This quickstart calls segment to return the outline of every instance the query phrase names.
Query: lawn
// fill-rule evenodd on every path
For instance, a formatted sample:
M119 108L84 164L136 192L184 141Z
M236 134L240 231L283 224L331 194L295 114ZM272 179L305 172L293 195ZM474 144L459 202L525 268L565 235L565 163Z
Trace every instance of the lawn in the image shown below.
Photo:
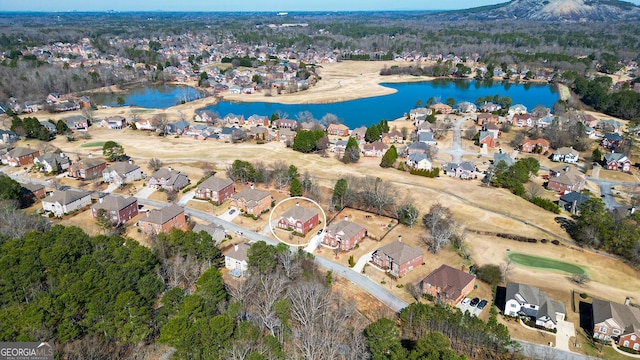
M97 147L102 148L104 145L106 141L96 141L92 142L86 143L80 145L80 147Z
M520 253L510 252L507 256L512 262L523 266L562 272L570 274L574 274L578 275L582 274L586 274L586 269L580 266L573 264L548 258L529 255Z

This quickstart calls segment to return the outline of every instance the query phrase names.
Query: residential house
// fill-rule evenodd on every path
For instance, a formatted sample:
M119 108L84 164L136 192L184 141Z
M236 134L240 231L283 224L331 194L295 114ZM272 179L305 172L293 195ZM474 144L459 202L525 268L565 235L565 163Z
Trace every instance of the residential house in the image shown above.
M242 277L248 269L248 258L247 254L250 247L250 244L241 243L236 245L224 253L225 259L225 267L230 270L230 274L236 277Z
M598 124L598 119L594 116L590 114L583 114L579 115L580 120L586 127L590 127L595 128Z
M235 190L233 182L229 179L211 176L199 185L198 184L194 197L200 199L205 199L210 200L217 205L221 204L228 199L234 194Z
M609 133L604 135L602 142L602 146L610 150L618 148L623 143L623 139L621 135L617 133Z
M509 115L513 115L517 114L521 115L522 114L526 114L527 112L527 107L521 104L516 104L514 105L509 107L508 112Z
M593 298L592 305L593 317L593 337L607 342L613 340L619 345L635 350L640 350L640 309L629 305L628 297L623 304L616 303Z
M268 117L255 114L254 114L250 116L250 117L246 119L245 124L255 127L256 126L265 126L265 127L269 126L269 121Z
M557 192L565 194L574 191L580 192L584 188L586 180L582 173L574 167L566 165L554 168L549 170L549 178L547 186L548 188Z
M410 109L409 118L413 121L415 126L418 126L424 122L428 116L432 114L432 110L428 108L421 107L421 108Z
M124 116L114 115L116 116L111 116L104 119L100 122L100 127L111 129L115 129L118 130L126 128L127 124L126 118L122 117Z
M416 130L417 134L423 133L424 132L428 132L433 133L434 131L434 124L433 124L429 122L424 122L416 127Z
M482 106L481 104L480 111L482 112L489 113L501 110L501 105L493 103L494 102L485 102Z
M159 128L158 127L153 119L143 119L145 120L140 120L135 122L136 129L143 131L155 131Z
M49 121L40 121L40 124L47 129L47 131L51 134L55 134L57 133L57 129L55 124Z
M489 123L497 124L499 121L499 116L494 114L488 113L481 113L477 115L476 123L481 126L482 126Z
M258 126L250 129L250 131L253 137L256 141L266 141L269 133L267 128L262 126Z
M262 213L267 211L270 209L272 198L268 192L247 188L231 196L231 206L239 209L249 214L259 217Z
M5 154L1 162L13 167L25 166L34 162L34 159L40 155L40 151L30 148L16 147Z
M428 146L436 146L437 142L432 132L419 132L418 135L418 142L424 143Z
M99 198L98 202L91 207L93 217L96 218L100 216L101 210L104 210L104 214L108 217L111 223L118 224L123 224L130 220L138 214L138 202L136 197L130 197L126 198L118 195L107 195L107 196Z
M388 146L380 141L375 141L375 142L368 144L364 144L363 147L363 152L364 156L369 157L382 157L388 148Z
M622 133L624 130L624 124L621 122L616 120L610 119L606 119L598 122L597 127L603 131L610 132L618 133Z
M68 213L82 208L91 204L91 197L89 192L68 190L59 190L42 200L42 205L44 210L53 213L56 217L61 217Z
M579 159L579 153L571 147L563 147L556 150L552 155L552 161L558 162L573 163L577 163Z
M97 159L90 158L88 159L81 160L71 165L68 173L70 177L72 177L86 180L90 180L95 179L102 176L103 171L107 168L107 164L105 161Z
M579 211L579 206L585 202L590 199L590 196L577 192L573 191L563 195L559 199L559 206L565 210L573 214L577 214Z
M382 133L380 139L383 143L388 145L392 143L402 143L403 141L403 136L401 132L397 130L393 130L390 132L386 133Z
M425 153L413 153L407 156L406 164L410 167L414 169L421 170L432 170L432 163Z
M283 129L296 129L299 123L295 120L289 119L277 119L272 122L272 125L278 128Z
M497 139L501 134L500 129L496 123L488 122L484 124L483 123L482 130L485 131L489 132L493 135L493 139Z
M479 134L478 143L480 147L494 148L496 145L495 139L493 133L488 131L481 131Z
M102 174L104 181L108 183L115 183L121 186L121 185L130 183L134 181L142 179L142 172L140 166L136 165L131 162L115 162L104 170Z
M535 287L523 284L508 282L506 287L505 304L505 309L504 314L510 316L521 316L535 321L537 326L544 327L548 329L555 329L558 321L564 321L566 314L565 305L552 299L545 293Z
M340 136L349 136L350 130L346 125L342 124L330 124L327 128L327 132L329 135Z
M347 140L338 140L333 144L332 151L337 153L339 154L344 153L345 149L346 151L346 146L348 142Z
M207 109L199 109L201 110L196 110L194 121L197 122L213 123L214 121L218 119L218 115L212 111Z
M23 196L34 201L34 202L38 199L42 199L46 197L45 186L40 184L32 183L26 183L22 185L22 192Z
M475 276L463 271L451 267L445 264L443 264L422 280L420 286L424 294L429 294L441 303L453 306L457 304L474 289L475 281Z
M367 229L360 225L344 219L337 222L333 222L327 226L322 242L326 246L334 248L338 248L342 251L347 251L353 249L359 243L360 243L367 234Z
M279 138L280 142L292 144L297 132L289 128L280 128L277 133Z
M451 177L454 177L462 179L473 179L477 178L477 169L475 164L467 161L468 162L454 163L447 163L445 167L445 174Z
M178 191L188 185L190 180L187 175L179 171L174 170L170 167L157 170L153 175L146 179L146 185L153 188L158 189L162 188L168 191Z
M70 165L70 159L63 153L48 153L34 158L34 164L42 171L48 173L58 173L63 172L69 169Z
M228 125L235 126L233 125L239 126L244 125L245 121L244 120L244 115L238 115L230 113L223 118L223 123Z
M147 235L163 233L167 233L171 231L171 229L176 228L184 231L188 230L187 220L183 208L177 205L173 204L159 209L154 209L147 212L146 215L141 217L138 222L138 225L142 232Z
M555 119L556 118L552 115L550 114L537 119L536 124L537 126L541 128L545 128L551 125Z
M532 127L534 124L534 120L532 115L528 113L524 113L526 114L517 114L513 115L512 120L512 124L513 126L522 127Z
M607 169L612 170L620 170L624 172L630 172L632 164L631 160L626 156L622 153L608 153L604 155L604 160Z
M316 210L297 205L284 212L278 221L277 226L283 229L290 229L298 233L305 235L319 224L319 216Z
M351 133L351 137L355 138L358 142L364 141L367 129L366 125L353 130Z
M192 230L193 232L198 233L204 231L210 235L212 239L215 243L219 243L223 241L226 237L226 232L223 226L214 224L203 225L201 224L196 224Z
M493 165L496 166L501 162L504 162L507 166L511 166L515 163L513 159L507 154L502 152L501 152L494 153L494 155Z
M435 104L430 106L430 109L435 113L445 114L449 114L453 111L452 107L446 104L441 103L437 103Z
M474 104L470 102L466 101L462 101L456 105L456 108L459 113L473 113L477 112L477 106Z
M423 254L421 249L410 246L401 241L395 241L374 251L370 262L377 267L386 271L397 278L405 275L410 271L423 263Z
M89 126L88 124L88 120L85 116L81 115L73 115L75 116L71 116L64 118L64 120L69 129L79 131L87 131Z
M426 154L429 145L428 145L424 142L418 141L410 144L405 150L407 155L410 155L419 153Z
M541 138L535 140L529 139L525 140L521 146L521 151L525 153L531 153L536 152L543 153L549 150L550 144L548 140Z
M17 134L13 132L8 130L0 129L0 144L7 145L9 145L15 143L19 138Z

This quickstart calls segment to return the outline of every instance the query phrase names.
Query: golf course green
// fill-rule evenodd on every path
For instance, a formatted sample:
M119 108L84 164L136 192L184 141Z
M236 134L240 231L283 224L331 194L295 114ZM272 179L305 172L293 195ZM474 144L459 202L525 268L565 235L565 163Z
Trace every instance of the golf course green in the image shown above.
M548 258L530 255L514 252L510 252L507 256L513 263L524 266L529 267L542 269L561 272L571 274L579 275L587 273L586 269L580 266L573 264Z

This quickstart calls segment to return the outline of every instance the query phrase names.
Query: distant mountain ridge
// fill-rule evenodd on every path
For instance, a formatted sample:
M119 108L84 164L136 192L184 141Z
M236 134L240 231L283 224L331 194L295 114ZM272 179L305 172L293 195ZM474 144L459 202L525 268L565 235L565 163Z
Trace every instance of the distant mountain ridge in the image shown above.
M596 21L621 21L640 20L640 7L628 2L616 0L513 0L506 3L455 11L446 12L447 17L451 20L496 20L517 19L543 21L577 21L581 22ZM438 16L443 17L443 13Z

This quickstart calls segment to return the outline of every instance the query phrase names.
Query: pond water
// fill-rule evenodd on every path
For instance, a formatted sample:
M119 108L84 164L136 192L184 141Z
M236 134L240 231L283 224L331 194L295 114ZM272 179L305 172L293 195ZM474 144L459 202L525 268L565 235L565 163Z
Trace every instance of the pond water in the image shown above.
M444 103L448 97L452 97L458 102L467 101L475 103L476 99L482 96L492 96L497 94L511 97L513 104L523 104L530 110L539 104L551 108L558 99L556 87L546 84L514 84L498 82L481 82L465 80L452 80L447 79L423 82L401 83L386 83L380 84L397 90L394 94L328 104L283 104L260 102L229 102L223 101L207 108L216 112L222 117L229 113L241 114L247 117L253 114L268 115L280 111L288 114L288 118L295 118L300 111L310 111L317 120L328 113L335 114L346 125L353 129L363 125L368 126L378 122L383 119L390 120L401 117L415 107L418 98L425 104L428 98L433 97Z
M369 126L383 119L390 120L401 117L416 105L418 99L424 104L431 96L444 103L450 96L458 102L465 101L475 102L478 97L498 95L511 97L513 104L523 104L530 110L539 104L551 108L558 98L555 86L544 84L516 84L503 82L439 79L434 81L403 83L385 83L381 85L398 90L394 94L334 103L320 104L283 104L260 102L220 102L207 108L223 116L229 113L241 114L246 117L256 114L269 116L278 111L288 114L288 118L295 118L300 111L310 111L318 120L328 113L334 114L352 129L364 125ZM117 106L117 97L122 96L126 105L133 105L148 108L166 108L183 102L198 99L203 95L194 88L167 85L133 88L124 94L97 95L92 98L99 104ZM258 94L246 96L263 96Z
M118 97L124 98L124 105L133 106L137 106L147 108L166 108L186 102L192 101L200 98L204 95L194 88L185 86L165 85L147 85L147 86L128 89L124 94L98 94L92 95L92 99L98 104L110 106L118 106Z

